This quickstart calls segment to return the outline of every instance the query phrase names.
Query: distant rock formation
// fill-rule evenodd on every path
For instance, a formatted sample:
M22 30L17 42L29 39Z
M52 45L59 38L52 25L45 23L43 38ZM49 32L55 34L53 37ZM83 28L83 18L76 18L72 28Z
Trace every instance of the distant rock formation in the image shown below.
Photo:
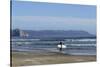
M12 29L12 36L19 37L28 37L29 36L28 33L22 30L18 29L14 29L13 31Z
M96 35L91 34L85 31L73 30L66 30L68 31L60 30L41 30L35 31L37 30L25 30L16 29L12 30L12 35L10 36L17 37L25 37L29 38L42 39L60 39L73 38L96 38Z
M29 36L28 33L23 31L24 30L20 30L20 37L28 37Z

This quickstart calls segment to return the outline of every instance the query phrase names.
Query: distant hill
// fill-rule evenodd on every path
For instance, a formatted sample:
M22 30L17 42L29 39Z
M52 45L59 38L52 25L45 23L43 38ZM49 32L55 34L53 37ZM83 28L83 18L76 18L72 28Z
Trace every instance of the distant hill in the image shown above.
M68 31L64 31L64 30L40 30L40 31L34 31L34 30L23 30L23 32L28 33L29 36L27 36L32 38L47 39L47 38L50 38L53 39L53 38L59 39L60 38L61 39L61 38L64 38L65 39L65 38L93 38L96 37L96 36L85 31L79 31L79 30L68 30ZM13 31L14 34L13 35L15 35L17 33ZM18 34L18 33L17 34Z

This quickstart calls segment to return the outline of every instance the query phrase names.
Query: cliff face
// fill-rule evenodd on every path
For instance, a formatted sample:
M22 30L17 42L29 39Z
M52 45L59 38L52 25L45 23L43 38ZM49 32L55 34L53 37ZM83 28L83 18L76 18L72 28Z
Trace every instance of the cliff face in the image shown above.
M12 31L12 33L13 37L17 36L18 37L26 37L39 38L43 38L41 39L46 38L73 38L84 37L82 38L87 37L96 37L96 36L89 33L85 31L69 30L70 31L56 30L42 30L38 31L28 30L20 30L16 29Z

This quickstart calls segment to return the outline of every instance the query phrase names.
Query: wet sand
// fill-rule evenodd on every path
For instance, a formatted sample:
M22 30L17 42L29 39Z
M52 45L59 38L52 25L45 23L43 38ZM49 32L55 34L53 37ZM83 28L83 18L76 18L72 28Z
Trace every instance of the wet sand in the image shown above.
M12 67L20 66L24 66L37 65L51 64L55 64L68 63L84 62L91 62L96 61L96 56L94 55L83 55L85 56L79 55L70 55L57 52L39 52L41 53L34 51L34 52L20 51L13 51L12 54L12 59L11 57L12 61Z

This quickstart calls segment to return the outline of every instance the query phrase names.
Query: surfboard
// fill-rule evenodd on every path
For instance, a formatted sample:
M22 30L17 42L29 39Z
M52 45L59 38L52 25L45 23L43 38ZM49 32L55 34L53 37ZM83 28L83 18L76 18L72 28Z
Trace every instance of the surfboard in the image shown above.
M62 45L62 48L67 48L67 46L66 45ZM61 45L59 44L56 46L59 48L61 48Z

